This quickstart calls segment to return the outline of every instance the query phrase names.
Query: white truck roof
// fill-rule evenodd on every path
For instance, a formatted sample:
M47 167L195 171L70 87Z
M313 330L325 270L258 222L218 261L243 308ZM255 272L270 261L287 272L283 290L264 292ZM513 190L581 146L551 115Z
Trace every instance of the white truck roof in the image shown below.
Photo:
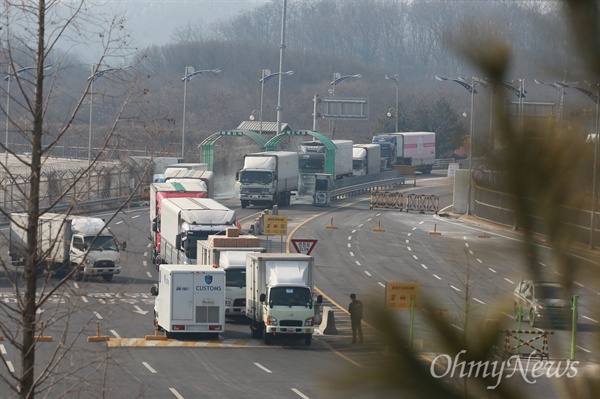
M256 253L253 251L239 251L233 250L231 251L221 251L219 259L219 266L223 268L238 267L246 267L246 255L249 253Z
M88 217L73 217L71 224L71 228L73 233L90 236L98 234L105 226L105 222L99 218Z

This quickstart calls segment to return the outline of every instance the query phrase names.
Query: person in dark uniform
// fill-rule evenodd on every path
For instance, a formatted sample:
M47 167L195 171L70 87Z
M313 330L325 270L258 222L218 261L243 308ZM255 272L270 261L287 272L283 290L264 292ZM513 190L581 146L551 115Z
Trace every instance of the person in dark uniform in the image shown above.
M350 296L351 300L348 310L350 314L351 320L352 334L353 338L352 343L356 343L357 333L359 339L359 343L363 343L362 321L363 313L363 305L361 301L356 299L356 294L352 293Z

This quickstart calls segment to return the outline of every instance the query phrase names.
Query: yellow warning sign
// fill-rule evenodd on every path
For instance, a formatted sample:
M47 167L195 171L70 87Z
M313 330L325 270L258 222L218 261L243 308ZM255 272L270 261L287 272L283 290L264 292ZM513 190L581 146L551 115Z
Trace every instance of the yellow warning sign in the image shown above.
M418 309L419 295L420 288L419 283L413 282L388 282L386 285L386 308L392 310L410 310L414 302L414 310Z
M264 224L263 235L287 235L287 224L288 220L287 216L271 215L264 215Z

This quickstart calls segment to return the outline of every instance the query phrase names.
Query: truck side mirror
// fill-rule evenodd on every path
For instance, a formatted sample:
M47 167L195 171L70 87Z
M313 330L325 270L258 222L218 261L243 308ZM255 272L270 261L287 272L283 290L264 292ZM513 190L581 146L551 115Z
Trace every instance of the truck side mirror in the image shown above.
M175 245L176 249L181 249L182 238L180 233L175 236Z
M123 240L121 247L122 245L122 249L125 250L127 246L127 243L124 241Z
M323 300L323 299L322 295L318 295L317 298L317 303L321 304Z
M235 177L235 181L239 181L240 170L236 170Z
M266 296L263 292L263 294L261 294L259 298L260 302L264 302L266 300Z
M157 232L157 224L156 220L152 222L152 224L151 228L153 232Z
M156 286L152 286L150 290L150 294L153 296L157 296L158 294L158 290Z

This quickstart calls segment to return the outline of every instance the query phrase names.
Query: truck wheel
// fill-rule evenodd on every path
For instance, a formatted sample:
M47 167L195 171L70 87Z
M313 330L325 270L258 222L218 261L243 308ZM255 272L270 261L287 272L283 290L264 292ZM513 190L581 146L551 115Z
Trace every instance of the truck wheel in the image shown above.
M264 336L264 341L265 345L270 345L272 340L272 333L266 333L265 331Z
M264 327L263 325L252 322L250 327L251 329L251 334L252 338L260 339L263 338Z
M113 278L113 274L103 274L102 276L105 281L108 282L112 280Z
M241 208L243 209L247 208L248 204L249 206L249 201L245 200L241 200Z
M306 334L305 337L305 345L310 346L311 344L312 338L312 334Z
M285 205L288 206L291 204L291 194L288 193L285 198Z

